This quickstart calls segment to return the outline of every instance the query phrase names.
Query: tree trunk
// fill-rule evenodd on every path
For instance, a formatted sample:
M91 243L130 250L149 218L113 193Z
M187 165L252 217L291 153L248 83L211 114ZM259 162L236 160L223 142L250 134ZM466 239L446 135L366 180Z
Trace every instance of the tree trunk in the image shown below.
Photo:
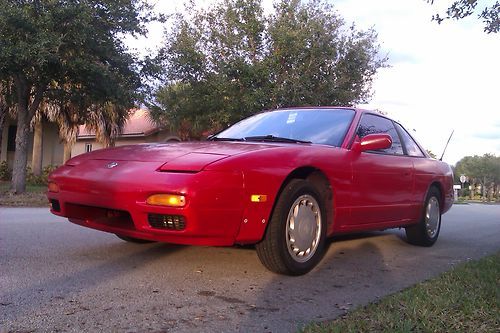
M17 108L17 125L16 138L15 142L16 144L13 167L11 190L16 194L24 193L26 188L26 173L28 140L30 127L30 121L28 111L28 96L19 96Z
M64 142L64 147L63 160L63 164L67 162L71 157L71 152L73 144L68 142Z
M3 85L0 81L0 157L1 155L2 148L3 128L4 126L7 113L7 107L5 101L3 90Z
M43 147L43 120L41 119L35 124L34 133L33 147L32 164L32 171L35 176L40 176L42 172Z
M2 148L3 130L5 125L5 121L7 117L7 110L6 106L1 103L1 100L0 102L0 157L1 155Z
M16 144L13 167L11 189L13 193L18 194L24 193L26 188L26 174L28 141L30 129L30 123L33 116L38 108L43 97L44 90L43 86L34 87L34 95L31 105L29 104L32 87L28 83L25 77L21 74L15 78L15 83L17 98L17 119Z
M487 186L486 177L483 177L482 190L482 197L483 201L486 200L487 191L486 186Z

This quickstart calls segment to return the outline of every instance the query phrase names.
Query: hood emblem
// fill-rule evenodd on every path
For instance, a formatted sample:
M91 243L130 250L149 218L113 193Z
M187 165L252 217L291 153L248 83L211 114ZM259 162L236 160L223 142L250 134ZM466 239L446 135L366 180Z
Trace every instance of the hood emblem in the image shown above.
M118 164L117 162L112 162L106 165L108 166L105 166L109 169L111 169L119 165Z

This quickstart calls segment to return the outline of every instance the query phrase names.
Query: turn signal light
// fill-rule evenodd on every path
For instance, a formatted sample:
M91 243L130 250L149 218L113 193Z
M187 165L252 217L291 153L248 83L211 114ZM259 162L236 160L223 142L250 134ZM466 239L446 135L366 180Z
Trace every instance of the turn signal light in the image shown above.
M185 196L181 195L169 194L156 194L149 196L146 201L148 203L146 204L163 206L176 207L184 207L186 203L186 201Z
M59 191L59 186L54 182L49 182L48 184L48 188L49 192L51 192L58 193Z

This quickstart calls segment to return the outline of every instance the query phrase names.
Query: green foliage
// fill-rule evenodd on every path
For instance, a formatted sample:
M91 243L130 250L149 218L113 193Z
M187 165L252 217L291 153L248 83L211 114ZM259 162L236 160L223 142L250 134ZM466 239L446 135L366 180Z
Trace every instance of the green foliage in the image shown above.
M1 163L0 161L0 181L7 181L11 179L11 171L8 167L8 165L6 161L2 161Z
M140 33L143 29L138 10L144 6L140 1L65 1L44 0L40 1L1 1L0 12L0 78L26 79L28 86L42 86L46 97L72 100L79 103L89 94L97 101L130 102L135 89L139 87L139 78L135 70L135 59L128 53L120 38L123 33Z
M498 322L499 298L498 279L500 272L500 252L475 262L469 262L458 266L450 272L443 273L438 277L384 298L379 302L370 304L355 310L338 319L328 322L308 325L299 332L307 333L330 332L431 332L498 332Z
M384 65L386 59L379 57L376 36L374 30L360 31L347 26L326 1L316 0L303 3L299 0L275 2L275 12L265 17L260 0L221 0L207 10L195 8L193 4L188 5L187 14L178 14L173 22L173 28L166 33L166 42L158 57L165 69L164 78L165 85L157 91L153 117L160 123L168 124L181 132L184 137L198 136L205 130L215 131L263 109L292 106L321 105L351 105L369 98L372 79L377 69Z
M476 13L478 8L477 6L479 2L478 0L457 0L452 2L446 12L446 16L441 16L439 13L432 16L432 20L441 23L445 20L453 19L457 20L462 19ZM499 16L500 12L500 2L498 1L490 6L479 7L483 9L479 11L478 18L483 20L484 26L484 31L487 33L498 33L500 30L500 20ZM427 2L433 4L435 0L427 0Z
M101 114L97 118L104 119L105 108L101 105L111 105L117 109L127 110L132 107L139 97L137 92L142 88L137 59L129 53L122 41L123 34L140 34L144 32L144 23L153 18L147 15L149 7L145 0L40 0L36 1L24 0L11 1L0 0L0 82L11 88L9 99L15 107L18 128L12 184L16 193L23 192L25 187L27 144L30 123L43 101L48 107L45 109L58 109L60 121L70 128L86 121L90 114L97 112Z
M499 194L497 189L500 184L500 156L496 156L491 154L486 154L482 156L466 156L457 162L454 173L456 179L454 180L458 183L461 175L465 175L468 179L467 183L476 188L476 184L480 184L482 188L482 194L484 199L489 191L490 193L490 197L495 197ZM474 190L470 195L474 196Z
M51 172L55 170L58 166L50 165L43 167L41 175L37 176L38 175L34 175L30 167L27 167L27 175L26 180L28 184L33 185L47 185L48 183L48 177Z
M490 154L486 154L482 156L474 155L476 156L467 156L458 161L455 169L455 173L459 178L462 174L470 178L476 179L486 182L484 183L491 182L500 183L500 157Z

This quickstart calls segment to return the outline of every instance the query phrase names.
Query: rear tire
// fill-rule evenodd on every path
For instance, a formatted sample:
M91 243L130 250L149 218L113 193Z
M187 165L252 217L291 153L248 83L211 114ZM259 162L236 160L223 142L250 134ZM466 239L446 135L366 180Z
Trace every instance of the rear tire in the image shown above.
M124 241L139 244L154 243L155 241L148 240L142 239L116 234L117 237Z
M264 237L262 241L256 245L258 257L264 266L275 273L290 275L302 275L314 268L321 259L324 253L326 234L326 212L321 195L313 185L306 180L298 179L293 179L286 185L277 201Z
M415 245L430 247L437 241L439 235L441 223L441 209L440 200L441 196L439 190L435 187L431 187L426 197L423 208L421 219L418 224L406 227L406 234L408 242Z

